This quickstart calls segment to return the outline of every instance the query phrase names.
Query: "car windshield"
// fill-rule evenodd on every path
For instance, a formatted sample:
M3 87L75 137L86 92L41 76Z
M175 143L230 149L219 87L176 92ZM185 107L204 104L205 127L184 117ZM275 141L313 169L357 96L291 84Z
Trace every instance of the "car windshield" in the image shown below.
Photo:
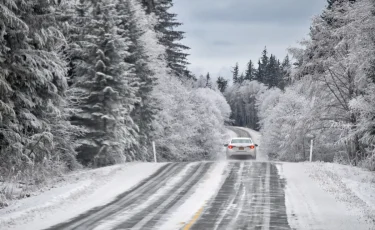
M253 142L249 139L234 139L230 142L234 144L237 143L251 143Z

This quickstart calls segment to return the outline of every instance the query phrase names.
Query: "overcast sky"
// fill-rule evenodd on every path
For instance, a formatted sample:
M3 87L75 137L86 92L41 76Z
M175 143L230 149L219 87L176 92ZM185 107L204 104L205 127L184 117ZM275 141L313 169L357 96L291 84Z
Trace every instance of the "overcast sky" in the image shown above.
M287 53L286 48L293 46L297 46L297 42L306 37L309 32L310 23L313 16L320 14L326 4L327 0L175 0L173 11L178 14L178 20L185 24L178 29L186 32L186 37L183 41L184 44L191 47L189 61L191 62L190 69L196 76L210 72L213 77L220 75L230 79L231 74L230 69L239 61L241 71L244 71L246 64L250 59L257 62L265 46L267 46L268 51L276 55L279 59L283 59Z

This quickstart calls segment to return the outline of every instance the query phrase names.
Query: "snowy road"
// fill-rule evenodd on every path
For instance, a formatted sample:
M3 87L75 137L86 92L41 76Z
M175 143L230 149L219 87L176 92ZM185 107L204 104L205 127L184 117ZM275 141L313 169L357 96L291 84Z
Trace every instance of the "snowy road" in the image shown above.
M375 201L372 194L375 190L374 175L370 172L333 164L311 163L280 163L267 161L267 157L262 154L260 144L257 160L244 161L240 160L209 162L151 164L147 163L139 163L122 166L116 166L94 172L92 185L78 193L72 192L69 198L56 198L66 193L57 194L57 190L52 192L54 198L48 193L24 201L18 207L0 210L0 229L31 229L66 230L155 229L166 230L263 229L278 229L328 230L375 229ZM255 143L259 143L260 136L257 132L241 128L231 128L232 135L245 136L251 135Z
M284 191L283 187L284 183L279 177L277 173L277 168L272 163L248 162L229 162L230 172L224 183L218 193L210 204L206 208L202 215L192 227L191 229L281 229L291 229L288 224L285 204Z
M177 209L193 195L197 188L209 175L218 166L212 162L206 162L189 164L183 163L171 163L162 167L148 178L144 180L131 190L122 194L109 204L93 209L65 223L59 224L47 229L53 230L66 229L153 229L203 229L291 229L288 224L285 205L284 182L278 175L275 164L266 162L246 161L232 161L227 163L222 180L219 184L218 191L206 191L210 196L205 205L199 208L191 220L178 226L174 225L166 226L165 224ZM233 129L239 136L248 136L248 132L238 129Z
M245 162L229 162L227 166L228 172L220 189L210 202L205 206L204 210L198 218L186 224L185 229L290 229L287 220L283 188L284 182L278 177L276 165L270 163L254 162L247 161ZM93 209L67 222L52 227L47 229L145 229L154 229L160 227L174 210L193 193L197 186L210 170L214 169L214 163L205 162L195 164L191 166L180 163L172 163L164 166L149 178L140 183L137 187L120 195L116 200L104 206ZM176 180L175 176L183 172L185 174Z

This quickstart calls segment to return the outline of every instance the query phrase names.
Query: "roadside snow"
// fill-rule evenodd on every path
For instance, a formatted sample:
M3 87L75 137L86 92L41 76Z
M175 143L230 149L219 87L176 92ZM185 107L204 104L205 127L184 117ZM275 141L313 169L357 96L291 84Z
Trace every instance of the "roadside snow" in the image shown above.
M331 164L315 163L283 163L278 165L280 176L286 180L286 186L285 190L288 219L290 226L294 229L314 230L319 229L333 229L348 230L355 229L359 230L366 229L374 229L374 222L370 219L374 217L374 211L368 208L375 207L374 203L367 205L358 197L355 194L354 190L363 191L354 185L367 187L361 195L364 197L371 197L375 193L374 184L370 185L369 174L363 170L352 168L343 169L347 166ZM352 174L349 185L352 185L351 189L343 182L347 180L346 173L351 171L359 173L357 175ZM366 181L362 180L367 177Z
M375 228L375 173L357 167L328 163L317 162L312 164L306 163L308 172L311 178L318 182L323 189L334 196L336 200L344 204L352 213L357 214L361 221L366 221L372 224L374 230Z
M134 186L141 181L152 174L164 164L142 163L127 163L129 164L118 165L99 169L77 172L66 176L65 181L57 184L48 191L35 196L19 200L8 207L0 210L0 223L1 229L42 229L58 223L66 221L84 212L93 208L110 202L117 196Z

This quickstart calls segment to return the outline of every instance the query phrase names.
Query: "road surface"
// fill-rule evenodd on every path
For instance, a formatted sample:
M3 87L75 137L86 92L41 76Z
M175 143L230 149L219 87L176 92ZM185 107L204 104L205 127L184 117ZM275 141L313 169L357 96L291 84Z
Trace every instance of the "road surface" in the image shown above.
M100 201L106 192L120 194L114 200L98 203L104 205L79 211L69 204L48 214L44 213L45 218L40 218L20 224L14 229L85 230L155 229L166 230L240 230L244 229L275 230L297 229L308 230L350 230L375 229L375 211L369 199L359 199L373 193L371 184L361 183L363 193L357 196L358 189L349 187L354 183L366 180L367 176L351 181L347 184L352 168L345 168L345 173L339 177L325 165L305 163L279 163L267 161L267 156L262 155L261 146L257 150L257 160L234 160L228 161L156 164L151 165L143 163L133 166L141 170L130 171L112 182L108 188L91 197L81 197L76 208L82 207L82 203ZM255 143L259 142L259 134L251 130L233 127L232 130L239 136L248 137L250 132ZM140 178L125 189L118 189L136 177ZM144 175L145 167L156 167ZM340 165L330 165L338 170L343 169ZM12 223L8 221L11 230ZM73 212L67 216L66 212ZM132 169L131 165L125 168Z
M284 181L278 175L277 168L274 163L251 161L230 161L226 166L225 174L219 188L205 204L197 210L194 216L189 222L181 223L181 229L186 230L221 229L291 229L288 223L285 204ZM170 163L165 165L148 178L129 191L124 192L109 204L93 209L64 223L47 228L51 230L90 229L163 229L163 224L174 211L192 195L207 173L215 167L215 162L201 162L192 164L182 163ZM247 132L239 129L232 129L240 136L249 136ZM178 177L175 175L183 175Z

